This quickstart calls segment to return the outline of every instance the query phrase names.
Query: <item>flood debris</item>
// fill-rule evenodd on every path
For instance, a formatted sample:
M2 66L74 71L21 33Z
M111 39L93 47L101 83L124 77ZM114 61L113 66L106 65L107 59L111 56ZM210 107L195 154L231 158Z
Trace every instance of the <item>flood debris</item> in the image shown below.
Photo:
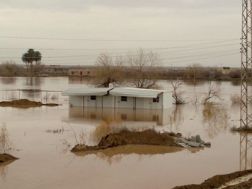
M117 133L113 133L109 134L102 138L98 144L99 145L93 146L88 146L84 144L78 144L72 148L71 152L87 152L98 151L121 146L130 145L146 145L159 146L180 147L184 148L189 147L209 147L208 143L203 142L200 138L201 137L195 137L195 140L191 139L187 139L183 138L181 134L179 132L178 134L165 132L166 133L159 133L153 130L137 131L121 130L123 131L121 131Z
M47 133L58 134L62 134L66 131L65 130L63 127L59 129L47 129L46 131Z
M224 175L218 175L206 180L202 184L196 185L196 184L181 186L176 187L173 189L214 189L212 188L219 189L236 189L240 188L243 189L247 189L252 188L252 179L251 174L252 176L252 170L245 170L247 171L242 171Z
M37 107L46 106L59 106L59 104L53 103L44 103L35 101L31 101L27 99L19 99L21 100L5 101L0 102L0 107L8 107L25 108Z
M197 135L186 139L186 138L181 137L177 139L177 143L183 147L211 147L211 143L203 141L200 136L201 135Z
M0 154L0 165L10 162L17 160L18 158L15 157L9 154L3 153L5 154Z

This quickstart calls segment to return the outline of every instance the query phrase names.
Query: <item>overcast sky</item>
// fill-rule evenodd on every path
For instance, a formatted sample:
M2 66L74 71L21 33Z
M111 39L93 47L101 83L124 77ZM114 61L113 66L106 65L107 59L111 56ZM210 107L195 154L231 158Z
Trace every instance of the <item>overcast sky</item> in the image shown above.
M101 53L109 53L112 55L125 55L129 53L134 54L137 48L150 49L159 54L163 66L184 66L192 64L201 64L205 66L240 66L239 41L241 30L241 1L235 0L39 0L0 0L0 61L12 60L21 63L20 56L29 48L34 48L42 52L44 64L50 64L89 65L94 64L97 56Z

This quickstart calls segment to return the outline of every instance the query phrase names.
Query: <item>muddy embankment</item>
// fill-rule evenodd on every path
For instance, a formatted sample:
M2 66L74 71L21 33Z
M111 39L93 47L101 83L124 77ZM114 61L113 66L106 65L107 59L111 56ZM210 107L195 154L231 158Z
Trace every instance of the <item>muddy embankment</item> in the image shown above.
M40 107L43 106L59 106L59 104L51 103L45 103L45 104L41 102L26 100L28 99L19 99L21 100L5 101L0 102L0 107L7 107L24 108Z
M206 180L202 184L198 185L189 185L181 186L173 188L174 189L248 189L252 188L252 170L249 170L245 171L237 172L225 175L218 175Z
M84 144L77 144L71 151L75 153L80 152L95 153L95 152L104 150L117 147L129 145L144 145L172 147L178 147L182 148L189 147L198 147L196 148L210 147L210 143L205 143L205 142L201 140L199 136L193 137L189 139L186 139L181 136L181 134L169 133L159 133L153 130L148 130L139 132L124 130L121 131L117 133L113 133L109 134L101 139L97 146L88 146Z
M7 154L3 153L5 154L0 154L0 166L6 163L8 163L16 160L19 159L11 155Z

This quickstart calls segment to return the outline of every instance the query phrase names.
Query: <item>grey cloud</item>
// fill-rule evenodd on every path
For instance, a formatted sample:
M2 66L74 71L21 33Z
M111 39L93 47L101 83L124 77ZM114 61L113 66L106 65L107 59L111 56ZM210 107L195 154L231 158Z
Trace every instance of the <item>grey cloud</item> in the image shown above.
M0 6L1 8L34 9L44 9L73 10L77 10L84 9L97 6L108 7L117 7L140 8L152 7L169 8L209 8L234 8L240 6L241 2L236 0L0 0Z

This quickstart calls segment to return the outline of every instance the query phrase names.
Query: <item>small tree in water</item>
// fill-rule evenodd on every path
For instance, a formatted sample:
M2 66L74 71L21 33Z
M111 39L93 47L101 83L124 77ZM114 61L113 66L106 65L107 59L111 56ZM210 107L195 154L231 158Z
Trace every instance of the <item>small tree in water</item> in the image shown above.
M9 150L10 150L11 147L8 133L7 129L5 125L3 125L0 130L0 153L5 153Z
M172 90L173 90L172 92L172 96L174 100L176 105L186 104L185 103L185 102L182 97L182 91L180 91L181 85L182 87L182 82L177 80L178 81L173 81L171 82Z
M212 84L211 80L209 83L208 90L207 94L206 95L203 100L203 104L207 104L208 103L213 99L215 98L220 99L220 89L213 85Z

